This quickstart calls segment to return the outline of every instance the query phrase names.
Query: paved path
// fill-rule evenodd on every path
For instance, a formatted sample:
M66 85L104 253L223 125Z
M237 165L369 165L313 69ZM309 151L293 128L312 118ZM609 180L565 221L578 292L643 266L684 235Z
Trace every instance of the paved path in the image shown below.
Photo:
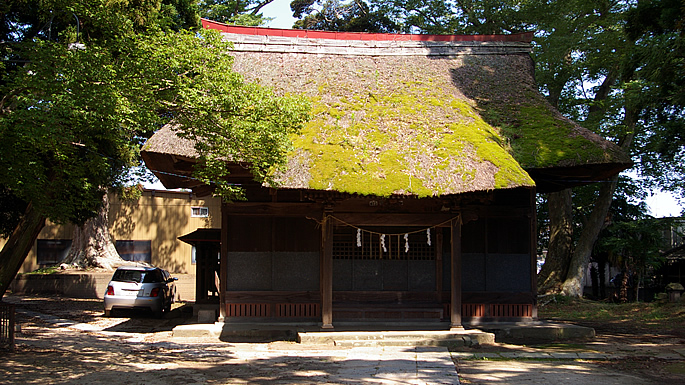
M45 314L17 309L18 313L38 319L52 327L47 330L62 330L58 333L38 332L28 328L17 335L17 343L41 349L51 348L63 352L103 353L102 359L108 368L97 373L80 373L77 365L70 365L71 374L58 383L124 383L129 382L151 384L202 384L206 383L241 384L403 384L409 385L459 384L456 366L449 351L443 347L354 347L350 348L328 347L317 348L288 342L268 343L225 343L211 338L167 338L159 335L151 339L151 333L138 333L127 331L116 322L130 322L116 319L105 319L97 323L79 323ZM29 382L19 371L9 377L12 383ZM65 366L69 361L70 354L64 354ZM16 364L24 364L18 356Z
M21 326L23 331L16 336L20 352L6 357L0 364L0 383L40 383L49 372L51 383L80 384L215 384L399 384L405 385L432 384L459 384L459 378L466 384L550 384L561 385L594 384L603 385L618 384L623 385L652 384L648 379L605 369L598 362L624 357L617 354L573 352L516 351L500 352L452 352L440 347L312 347L289 342L263 343L226 343L215 339L173 338L170 332L134 332L137 322L146 327L149 322L159 324L159 320L102 318L96 322L80 323L18 309L23 315L41 321ZM682 363L683 356L674 351L674 357L664 357Z

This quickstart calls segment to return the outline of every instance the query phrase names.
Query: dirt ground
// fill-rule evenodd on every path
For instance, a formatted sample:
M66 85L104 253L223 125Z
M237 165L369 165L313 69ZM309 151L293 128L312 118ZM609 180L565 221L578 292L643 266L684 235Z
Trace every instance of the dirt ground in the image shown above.
M17 346L14 353L0 352L0 383L46 383L189 384L241 384L366 383L350 379L342 382L329 382L336 362L344 353L342 348L330 347L326 349L341 351L317 355L293 342L278 342L250 344L249 349L255 356L247 363L242 344L222 342L214 339L181 339L170 336L173 327L188 320L191 315L186 308L178 306L161 321L151 315L135 313L120 313L111 318L102 317L102 300L64 298L56 296L41 297L8 295L5 300L17 303L22 312L18 316ZM513 360L454 360L460 379L446 379L444 383L481 384L543 384L553 382L557 384L636 384L685 383L685 332L680 328L654 333L596 324L597 337L592 340L552 344L520 343L464 348L463 351L484 353L495 352L598 352L610 354L613 359L592 361L519 359ZM39 313L74 321L79 324L67 325L35 317Z

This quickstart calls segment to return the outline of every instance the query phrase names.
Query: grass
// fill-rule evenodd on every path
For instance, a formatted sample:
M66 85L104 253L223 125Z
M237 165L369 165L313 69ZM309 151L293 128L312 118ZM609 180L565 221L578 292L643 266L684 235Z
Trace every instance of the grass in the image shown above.
M627 331L644 332L668 332L682 327L685 323L685 305L682 301L678 303L671 303L660 301L651 302L615 303L593 301L582 299L570 299L566 297L556 297L556 300L539 308L539 318L557 321L564 321L581 324L590 324L595 328L603 326Z
M60 271L60 267L58 266L50 266L46 267L40 268L39 269L29 272L23 274L30 275L45 275L54 274Z

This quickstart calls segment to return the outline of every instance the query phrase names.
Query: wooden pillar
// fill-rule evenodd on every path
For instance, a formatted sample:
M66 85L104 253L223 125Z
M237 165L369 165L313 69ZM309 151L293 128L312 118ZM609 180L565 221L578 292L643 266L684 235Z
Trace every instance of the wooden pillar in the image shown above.
M218 320L220 322L224 322L226 315L226 300L227 280L228 270L227 272L228 260L228 245L229 233L228 218L229 214L225 203L222 202L221 231L221 241L219 270L220 272L218 285L219 295L219 308L220 312Z
M530 244L531 266L531 290L533 301L533 311L532 315L533 319L538 319L537 298L537 222L536 199L536 192L535 188L530 189L529 212L528 216L530 228Z
M195 272L196 276L195 285L195 302L197 303L200 301L205 299L206 293L203 297L203 286L205 286L206 268L206 261L201 256L201 251L200 242L196 242L190 245L195 248L196 256Z
M333 232L333 220L329 217L330 211L324 211L324 216L322 230L322 250L320 262L320 281L321 301L322 329L333 329L332 288L332 276Z
M435 265L436 277L436 298L441 301L443 289L443 227L438 227L434 228L435 236L435 259L436 267Z
M462 294L461 285L462 281L461 274L462 261L461 248L461 216L451 222L451 290L450 323L450 329L463 329L461 316Z

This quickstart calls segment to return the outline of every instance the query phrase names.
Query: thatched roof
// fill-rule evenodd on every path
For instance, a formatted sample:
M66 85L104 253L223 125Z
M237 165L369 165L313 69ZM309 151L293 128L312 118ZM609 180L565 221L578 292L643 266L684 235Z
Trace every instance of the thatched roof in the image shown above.
M313 118L301 134L292 138L295 150L290 154L287 168L280 176L281 188L313 189L385 196L392 194L430 196L536 185L528 171L556 170L541 180L572 169L583 170L575 178L593 178L622 169L629 163L615 146L564 118L550 106L538 92L533 76L533 64L529 55L531 35L495 36L444 36L368 34L347 34L223 26L205 21L205 26L224 30L224 38L234 42L234 69L247 79L271 87L278 93L303 94L311 101ZM165 129L151 138L144 151L193 158L192 147Z

